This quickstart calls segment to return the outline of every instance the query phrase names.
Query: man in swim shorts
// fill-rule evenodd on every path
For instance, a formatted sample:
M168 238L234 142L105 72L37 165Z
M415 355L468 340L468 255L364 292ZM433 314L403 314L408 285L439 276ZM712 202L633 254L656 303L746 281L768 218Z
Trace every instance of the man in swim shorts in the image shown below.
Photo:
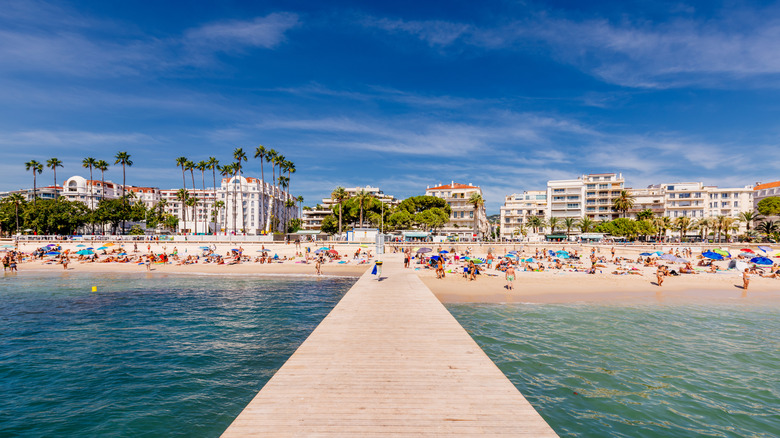
M509 290L513 290L513 282L515 278L515 271L514 266L510 264L507 268L505 274L505 275L507 282L506 288Z

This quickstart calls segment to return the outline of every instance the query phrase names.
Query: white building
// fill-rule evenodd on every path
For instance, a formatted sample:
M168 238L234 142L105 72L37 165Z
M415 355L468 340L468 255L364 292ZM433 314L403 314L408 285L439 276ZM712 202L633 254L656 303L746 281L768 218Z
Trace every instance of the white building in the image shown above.
M293 199L288 193L283 191L267 182L265 184L258 178L238 176L239 177L223 178L217 194L217 201L221 201L225 204L219 215L219 231L226 234L230 233L256 235L271 232L283 231L283 223L298 217L297 203L293 202L292 206L286 207L286 201Z
M489 229L484 205L475 210L474 205L467 203L473 194L478 194L482 197L482 191L480 187L452 182L448 185L441 185L434 187L427 187L425 194L427 196L432 196L444 199L451 208L450 222L445 225L440 234L455 236L469 239L480 238L485 236ZM476 214L477 228L475 231L475 215Z
M626 190L634 200L634 206L626 212L626 217L633 219L637 219L637 213L647 210L652 212L654 216L659 217L664 215L665 209L665 195L660 183L656 185L652 185L642 189L627 188Z
M521 231L522 227L527 224L529 217L536 216L544 218L547 210L547 192L543 190L527 191L506 196L504 205L500 207L500 238L510 240L522 238Z
M314 207L308 210L304 210L301 217L303 230L320 230L323 219L334 212L333 207L337 205L337 201L331 198L323 198L321 208ZM396 206L401 202L393 196L384 193L380 188L368 185L364 187L352 187L344 189L349 197L353 197L363 190L372 196L376 199L388 206Z

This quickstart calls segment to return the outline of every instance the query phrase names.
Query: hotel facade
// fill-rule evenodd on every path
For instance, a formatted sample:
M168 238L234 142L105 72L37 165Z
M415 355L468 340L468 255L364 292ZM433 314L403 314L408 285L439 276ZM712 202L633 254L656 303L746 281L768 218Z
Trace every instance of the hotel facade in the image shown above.
M442 185L427 188L424 195L437 197L445 200L451 209L450 220L441 230L441 234L468 239L478 239L484 237L489 231L489 225L484 204L475 209L473 205L468 202L472 195L477 194L482 196L482 191L480 187L469 184L461 184L453 181L448 185ZM475 214L476 216L476 230L475 227Z

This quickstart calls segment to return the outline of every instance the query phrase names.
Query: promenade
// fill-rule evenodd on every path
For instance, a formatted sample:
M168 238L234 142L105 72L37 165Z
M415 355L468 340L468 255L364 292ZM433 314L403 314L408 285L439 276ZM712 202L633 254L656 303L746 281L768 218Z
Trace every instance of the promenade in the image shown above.
M383 282L368 272L359 279L338 304L233 422L222 436L415 436L448 435L558 436L471 338L411 269L403 269L400 255L384 255Z

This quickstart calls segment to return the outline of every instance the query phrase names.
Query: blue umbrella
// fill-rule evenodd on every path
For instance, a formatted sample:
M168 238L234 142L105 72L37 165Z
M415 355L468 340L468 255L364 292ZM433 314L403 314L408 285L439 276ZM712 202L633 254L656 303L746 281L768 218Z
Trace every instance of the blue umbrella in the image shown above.
M650 256L654 255L654 253L650 253L644 252L645 253L641 253L638 255L645 257L650 257Z
M771 251L771 248L767 246L758 246L758 250L759 249L764 252L767 253Z
M82 244L78 244L80 245L75 246L80 248L82 247L86 247L86 245Z
M517 251L509 251L508 254L517 254Z
M770 259L766 257L755 257L750 260L751 264L752 263L760 265L769 265L769 266L773 265L773 261Z
M514 254L507 254L506 257L509 258L518 258L518 256Z
M442 250L438 252L441 254L447 254L450 252L446 250Z
M62 254L58 251L51 251L45 254L47 256L54 256Z
M660 258L666 260L671 261L674 263L688 263L688 261L684 259L671 254L665 254L660 257Z
M90 255L94 254L94 252L90 250L84 249L76 252L77 255Z
M719 254L712 251L707 251L703 253L702 252L702 256L713 260L723 260L724 258L723 256Z
M431 256L430 259L433 260L438 260L439 258L439 256L433 255L435 256Z
M556 252L556 256L563 259L568 259L569 257L569 253L566 251L561 250Z

